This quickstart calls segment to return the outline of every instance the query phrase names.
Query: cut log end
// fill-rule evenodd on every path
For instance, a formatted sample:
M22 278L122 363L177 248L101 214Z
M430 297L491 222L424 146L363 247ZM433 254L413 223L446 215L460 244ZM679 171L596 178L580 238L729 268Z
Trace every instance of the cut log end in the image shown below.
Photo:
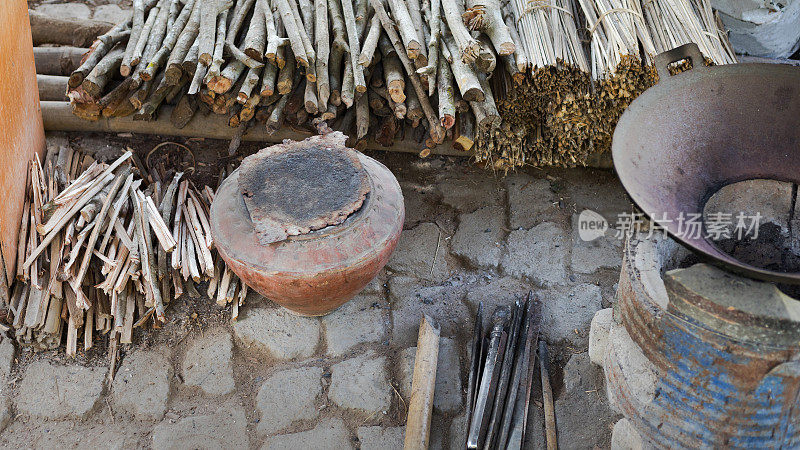
M462 96L465 101L471 102L473 101L480 102L484 101L485 97L484 93L481 89L477 88L472 88L464 92Z
M164 74L165 82L169 85L176 85L179 81L183 73L183 68L178 64L172 64L166 69Z
M455 123L455 118L453 115L445 114L441 119L441 124L445 129L449 129L453 127Z
M405 87L403 82L392 82L388 87L389 94L392 100L397 103L404 103L406 99L406 96L404 91Z
M227 92L231 88L233 84L233 80L227 78L222 76L215 76L207 83L207 87L212 91L218 94L223 94Z
M453 147L458 150L466 152L470 150L474 144L474 141L469 137L464 135L460 135L455 138L453 142Z
M76 88L81 85L84 79L84 77L83 73L77 72L73 72L69 77L68 84L70 88Z
M408 44L406 49L408 58L412 60L416 60L421 54L421 46L419 42L411 40ZM426 64L422 64L423 66Z
M497 49L499 55L509 55L513 54L516 50L516 45L512 42L505 42L501 44L500 44Z

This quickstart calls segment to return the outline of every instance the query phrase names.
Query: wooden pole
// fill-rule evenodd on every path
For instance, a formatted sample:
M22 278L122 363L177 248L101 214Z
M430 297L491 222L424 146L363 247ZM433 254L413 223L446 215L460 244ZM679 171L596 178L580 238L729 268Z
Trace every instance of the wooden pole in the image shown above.
M90 121L82 119L74 115L68 102L42 101L41 106L44 129L51 131L70 131L124 133L129 132L167 136L199 137L230 140L236 130L228 126L227 117L222 115L206 115L196 114L184 128L175 128L169 120L173 107L168 105L161 106L157 119L153 121L134 121L132 116ZM281 143L284 139L301 140L312 135L287 127L281 127L271 135L264 127L258 126L249 128L242 137L242 141L256 141L266 143ZM419 153L421 149L420 144L411 139L395 140L391 147L384 147L371 138L367 142L366 149L412 153ZM448 141L433 149L432 154L438 155L472 157L473 153L458 151Z
M96 37L110 30L115 24L101 21L84 19L64 19L48 16L28 9L33 45L49 44L73 45L79 47L87 47L92 44Z
M49 75L38 74L36 76L40 100L45 101L66 101L67 99L66 95L69 77L65 76Z
M552 387L550 382L549 365L549 356L546 343L542 339L539 343L540 370L542 387L544 411L547 450L557 450L558 446L557 441L557 435L554 406L554 401Z
M67 47L34 47L34 57L37 74L49 75L68 76L76 69L80 66L80 61L84 54L89 51L89 48L75 47L65 46Z
M404 450L423 450L428 449L437 368L440 330L438 324L424 314L420 322L419 332L412 384L412 391L409 406L404 445Z

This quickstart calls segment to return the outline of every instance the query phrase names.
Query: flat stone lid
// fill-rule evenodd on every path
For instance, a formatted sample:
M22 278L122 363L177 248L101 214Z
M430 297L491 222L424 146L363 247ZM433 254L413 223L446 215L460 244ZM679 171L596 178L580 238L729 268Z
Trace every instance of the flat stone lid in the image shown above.
M668 271L664 277L665 286L670 299L670 308L687 316L708 328L739 340L774 346L796 347L800 339L800 302L782 292L772 283L755 280L737 275L707 264L699 263L690 267Z
M287 141L264 149L244 159L240 167L239 188L260 242L265 245L283 240L290 236L300 235L341 223L350 215L360 208L369 191L368 177L358 158L356 151L345 147L345 135L335 132L322 136L314 136L301 141Z

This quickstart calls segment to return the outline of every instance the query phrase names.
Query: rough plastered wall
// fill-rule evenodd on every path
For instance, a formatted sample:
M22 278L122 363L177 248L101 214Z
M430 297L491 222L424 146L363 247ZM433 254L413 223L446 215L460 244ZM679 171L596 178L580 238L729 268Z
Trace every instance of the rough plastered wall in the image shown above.
M43 155L45 142L36 80L30 28L26 0L1 0L0 6L0 242L9 275L14 266L16 258L17 238L25 188L28 162L36 151Z
M712 0L712 6L719 11L723 22L730 32L730 40L737 53L758 56L778 58L785 58L797 51L800 46L800 0Z

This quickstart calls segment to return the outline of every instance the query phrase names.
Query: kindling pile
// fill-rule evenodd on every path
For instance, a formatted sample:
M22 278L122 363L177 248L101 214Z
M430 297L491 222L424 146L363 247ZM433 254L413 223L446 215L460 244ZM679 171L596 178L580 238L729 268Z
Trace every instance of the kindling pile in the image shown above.
M74 113L90 120L134 114L135 119L154 120L162 104L175 104L169 116L174 127L184 127L200 107L228 117L228 125L242 132L249 126L265 126L270 133L285 125L314 129L322 124L350 135L355 148L362 148L369 136L389 147L395 139L410 137L419 142L422 156L449 138L456 149L475 150L477 159L501 170L526 164L570 166L585 163L589 153L608 151L611 131L625 106L656 79L650 61L654 54L688 42L697 42L709 61L719 65L736 61L707 0L470 0L202 0L135 0L132 17L98 38L68 83Z
M38 158L32 161L20 228L15 280L3 280L2 296L7 310L6 323L12 326L20 343L40 350L60 347L65 333L67 354L75 356L81 337L86 351L92 347L94 335L109 334L113 361L118 343L131 343L133 329L151 322L157 324L166 321L165 308L172 298L177 298L185 293L191 297L200 297L194 284L208 279L208 295L223 306L233 302L232 313L235 319L247 293L247 287L239 282L214 251L208 219L209 206L215 193L207 186L199 189L180 172L171 175L163 170L146 170L129 151L108 165L63 146L60 151L49 152L43 167Z
M656 82L657 76L652 61L654 55L689 42L696 42L707 59L706 64L736 63L735 55L707 0L566 0L532 1L512 0L508 6L511 16L518 24L522 45L516 56L518 70L530 75L526 77L502 76L504 87L497 93L498 105L503 122L501 126L480 135L476 149L478 159L498 169L508 169L526 164L570 166L585 164L590 154L609 152L613 130L624 109L642 92Z

